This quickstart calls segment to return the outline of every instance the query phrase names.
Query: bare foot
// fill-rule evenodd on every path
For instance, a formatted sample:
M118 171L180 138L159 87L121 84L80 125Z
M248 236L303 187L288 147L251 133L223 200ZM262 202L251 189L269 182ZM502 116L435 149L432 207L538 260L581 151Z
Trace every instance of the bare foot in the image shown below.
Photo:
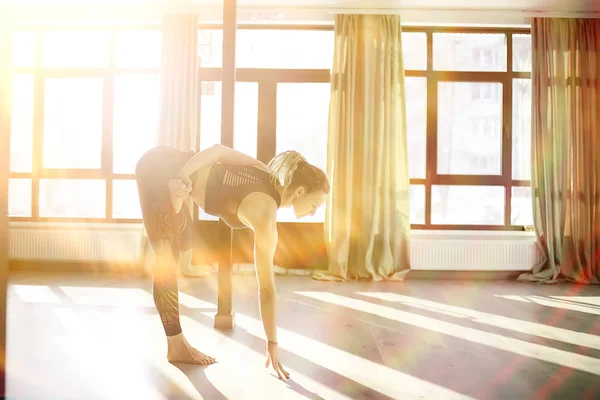
M169 362L176 362L196 364L205 365L209 365L215 363L215 359L197 350L190 345L182 334L171 337L168 337L168 351L167 358Z

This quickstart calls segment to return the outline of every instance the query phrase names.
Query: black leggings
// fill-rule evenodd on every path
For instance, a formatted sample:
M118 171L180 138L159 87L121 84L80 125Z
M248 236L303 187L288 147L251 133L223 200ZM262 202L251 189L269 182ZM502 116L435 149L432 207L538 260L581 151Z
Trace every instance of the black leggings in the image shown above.
M144 226L155 256L155 264L153 274L153 298L167 336L173 336L182 332L179 315L178 289L177 282L177 269L180 252L185 252L191 248L191 241L192 223L190 214L185 204L179 213L175 214L170 198L168 187L168 183L185 162L188 154L169 148L156 148L145 154L138 163L136 169L136 178Z

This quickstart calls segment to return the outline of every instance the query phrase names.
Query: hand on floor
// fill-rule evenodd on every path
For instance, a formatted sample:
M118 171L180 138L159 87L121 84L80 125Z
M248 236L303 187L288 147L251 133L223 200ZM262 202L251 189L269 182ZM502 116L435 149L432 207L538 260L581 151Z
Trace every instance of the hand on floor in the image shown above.
M277 373L280 379L284 380L289 378L289 373L283 369L283 367L279 360L278 348L276 344L270 343L267 346L267 361L265 366L267 369L271 363L274 369Z

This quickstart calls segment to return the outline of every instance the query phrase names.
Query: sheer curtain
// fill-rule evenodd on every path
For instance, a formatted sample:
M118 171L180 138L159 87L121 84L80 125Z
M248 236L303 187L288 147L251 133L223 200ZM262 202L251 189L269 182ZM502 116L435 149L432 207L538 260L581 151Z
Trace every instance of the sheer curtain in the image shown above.
M563 279L583 283L600 283L600 208L600 118L600 19L551 19L535 18L532 27L533 52L532 75L532 181L534 225L540 248L545 256L544 262L534 268L532 272L521 275L518 280L524 281L555 282Z
M328 199L325 226L325 242L328 248L329 268L328 273L314 275L314 279L325 280L367 279L374 280L394 279L402 280L409 269L409 188L404 71L402 50L400 17L387 15L337 15L335 23L335 46L329 118L328 159L327 172L332 184L331 194Z
M198 14L169 14L164 16L162 27L162 41L160 83L160 104L159 127L157 145L172 147L185 152L196 150L196 142L199 120L199 94L197 45L198 25ZM192 256L192 249L181 254L179 260L180 269L187 274L192 274L190 267ZM190 200L186 204L191 213L193 204ZM144 269L148 273L148 268L145 264Z

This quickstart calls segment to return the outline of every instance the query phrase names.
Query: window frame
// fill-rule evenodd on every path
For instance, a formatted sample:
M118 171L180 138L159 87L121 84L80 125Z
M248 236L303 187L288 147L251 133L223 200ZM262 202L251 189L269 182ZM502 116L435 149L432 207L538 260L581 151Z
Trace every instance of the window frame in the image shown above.
M531 34L530 28L491 28L469 27L441 27L437 26L423 27L412 26L403 28L403 32L424 32L427 37L427 70L405 70L406 77L425 77L427 81L426 178L410 178L410 185L425 185L425 224L411 224L411 229L433 230L514 231L522 231L525 227L521 225L511 225L511 205L512 187L530 186L530 180L512 180L512 93L513 79L518 78L531 79L531 72L513 72L513 34ZM492 82L502 84L502 122L501 175L467 175L437 174L438 108L438 82ZM443 225L431 223L432 185L467 185L500 186L505 187L504 212L504 225L475 225L463 224ZM506 71L446 71L433 69L433 33L477 33L506 34ZM479 98L484 98L482 92Z
M19 26L18 31L35 32L36 39L35 48L35 63L33 67L20 67L14 68L13 76L24 74L33 74L34 78L32 172L28 173L9 172L9 179L20 178L31 179L31 217L10 217L8 221L21 222L73 222L140 223L140 219L113 218L113 184L115 180L135 180L135 174L123 174L113 173L113 116L115 79L118 74L159 74L159 68L136 68L116 67L116 40L118 32L136 30L160 30L160 25L86 26L72 25L70 26ZM101 167L97 169L65 169L43 168L43 145L45 82L46 78L58 78L90 77L103 79ZM103 180L106 186L105 193L105 218L39 217L40 183L41 179L94 179ZM107 67L96 68L90 67L63 68L42 67L43 47L43 33L48 32L67 32L69 31L104 31L109 33L109 63Z
M531 79L531 72L513 72L513 35L531 34L531 30L526 28L448 27L434 26L402 26L402 32L426 33L427 42L427 68L423 70L405 70L405 76L427 78L426 178L410 178L410 185L425 185L425 224L411 224L412 229L453 230L524 230L523 225L511 225L511 200L513 187L530 187L530 180L512 180L512 98L513 78ZM9 178L22 178L31 179L31 217L10 217L10 221L45 222L53 221L72 222L140 223L140 219L113 218L113 184L115 180L136 179L134 174L113 174L113 109L115 76L122 73L153 74L159 73L159 68L116 68L116 32L135 30L161 30L161 25L144 25L100 26L80 26L21 26L17 31L32 31L36 33L35 66L26 68L15 68L14 74L34 74L32 173L9 173ZM443 175L437 173L437 130L438 82L497 82L502 84L502 173L498 175ZM44 82L47 77L80 77L104 77L102 156L101 168L93 170L61 169L43 169L43 140ZM431 223L431 189L433 185L496 185L505 187L504 212L504 225L436 225ZM463 71L442 71L433 69L433 33L502 33L506 35L506 72ZM277 83L330 83L330 69L275 69L245 68L236 70L236 82L258 82L258 121L257 158L266 163L275 155ZM91 179L102 179L106 181L106 218L39 218L39 181L46 178ZM41 64L43 31L102 30L110 32L110 59L108 68L43 68ZM241 25L237 29L286 30L316 30L333 31L334 27L330 25ZM221 81L222 68L198 68L199 83L205 81ZM222 29L222 24L198 24L198 30ZM199 222L207 222L198 219L198 208L194 205L194 219ZM196 135L199 151L200 123ZM322 224L318 222L307 222L300 225ZM201 96L201 84L198 89Z

